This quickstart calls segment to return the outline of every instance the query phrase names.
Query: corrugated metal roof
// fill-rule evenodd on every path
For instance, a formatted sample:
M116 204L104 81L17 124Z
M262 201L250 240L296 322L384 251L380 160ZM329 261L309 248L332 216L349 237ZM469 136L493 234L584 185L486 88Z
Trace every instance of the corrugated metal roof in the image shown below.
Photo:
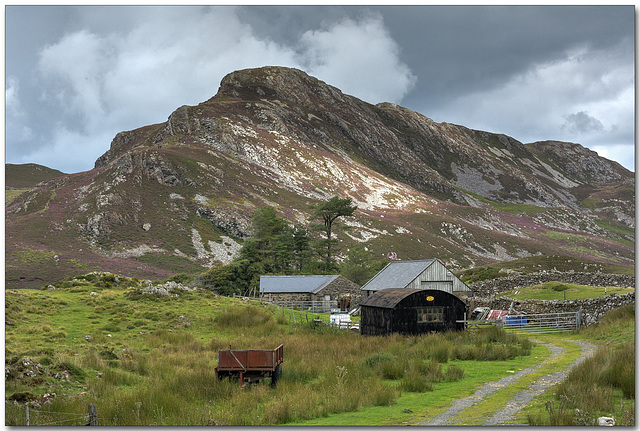
M429 267L436 259L429 259L427 260L401 261L391 262L361 288L363 290L379 290L391 288L404 288Z
M308 275L304 276L260 276L260 293L317 293L327 285L339 277L339 275Z
M394 288L390 288L377 291L360 303L360 306L367 306L381 308L393 308L402 300L411 295L423 291L416 289Z

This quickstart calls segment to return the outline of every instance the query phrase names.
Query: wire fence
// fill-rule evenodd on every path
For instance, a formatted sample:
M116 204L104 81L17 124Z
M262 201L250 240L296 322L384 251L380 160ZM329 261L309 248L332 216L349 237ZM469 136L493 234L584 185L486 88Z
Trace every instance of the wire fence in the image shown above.
M76 413L41 410L33 408L28 405L23 406L5 402L5 426L78 426L97 425L97 412L95 404L88 404L88 413Z
M262 298L261 301L265 303L273 304L283 308L293 309L318 314L328 314L334 312L341 312L337 300L331 300L309 301L282 299L274 299Z

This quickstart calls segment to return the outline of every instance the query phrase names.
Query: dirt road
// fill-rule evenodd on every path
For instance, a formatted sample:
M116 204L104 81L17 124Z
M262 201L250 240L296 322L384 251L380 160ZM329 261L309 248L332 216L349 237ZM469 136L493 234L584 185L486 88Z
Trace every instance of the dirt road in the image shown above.
M431 426L447 426L466 425L457 421L456 416L464 410L480 402L487 396L518 381L522 377L535 371L553 359L563 354L563 348L536 340L532 340L548 347L551 351L551 356L540 364L530 367L494 382L489 382L482 386L470 396L455 400L447 410L422 425ZM546 375L531 384L528 389L517 393L504 407L499 410L491 417L487 419L484 425L493 426L506 424L511 419L534 398L544 392L551 386L565 379L570 369L583 361L595 352L595 346L587 342L572 341L581 347L581 355L568 368L562 371Z

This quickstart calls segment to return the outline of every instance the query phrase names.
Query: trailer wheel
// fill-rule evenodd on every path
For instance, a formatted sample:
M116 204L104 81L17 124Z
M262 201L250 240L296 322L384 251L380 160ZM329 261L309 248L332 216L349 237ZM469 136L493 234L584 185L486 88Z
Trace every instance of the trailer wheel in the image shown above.
M279 379L280 379L282 373L282 369L281 364L278 364L275 369L272 375L271 380L271 386L275 388Z

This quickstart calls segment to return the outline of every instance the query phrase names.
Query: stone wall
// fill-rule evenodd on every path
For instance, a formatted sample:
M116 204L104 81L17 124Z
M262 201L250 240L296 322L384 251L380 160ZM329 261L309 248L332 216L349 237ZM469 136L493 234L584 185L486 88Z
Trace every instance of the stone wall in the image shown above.
M612 310L630 304L635 304L635 291L623 295L613 294L601 297L581 300L554 300L550 301L538 300L518 300L506 297L494 298L497 293L518 289L553 281L583 285L600 286L615 286L629 288L635 288L635 277L617 274L542 271L537 273L502 278L476 283L470 286L476 297L468 299L467 304L471 307L488 307L492 309L509 310L513 304L513 313L541 314L563 312L573 312L582 311L582 325L587 326L599 322L603 315Z
M499 293L512 290L536 285L548 282L555 281L566 283L594 286L607 286L628 287L635 288L635 277L621 274L592 273L576 272L542 271L535 273L499 278L482 282L475 283L469 286L476 297L492 297Z
M318 300L314 296L312 299L312 295L308 293L267 293L262 296L262 299L266 301L280 304L292 301L298 302L299 301L305 301Z
M351 309L357 307L364 298L365 292L361 290L359 285L341 276L335 280L319 292L314 299L318 300L322 300L326 294L331 296L331 300L338 300L343 295L349 294L351 298Z

